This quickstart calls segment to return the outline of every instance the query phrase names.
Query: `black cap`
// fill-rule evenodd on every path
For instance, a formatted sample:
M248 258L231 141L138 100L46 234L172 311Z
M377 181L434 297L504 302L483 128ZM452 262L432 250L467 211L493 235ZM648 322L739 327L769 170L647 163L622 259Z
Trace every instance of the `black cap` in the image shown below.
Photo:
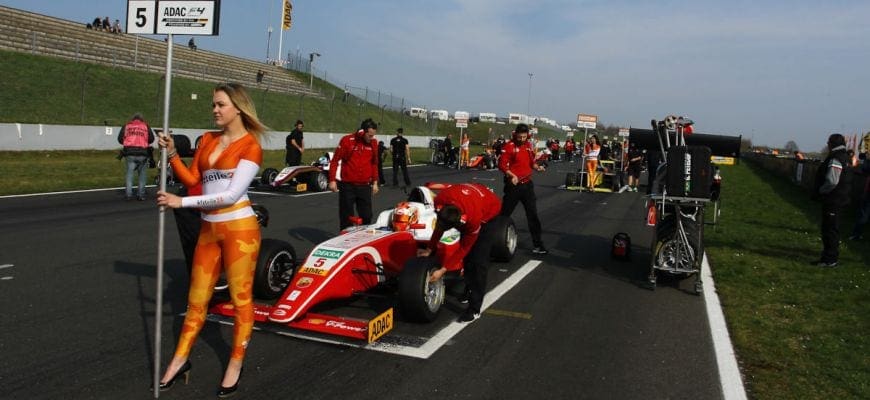
M403 132L403 128L398 128L396 132L399 134L402 134Z

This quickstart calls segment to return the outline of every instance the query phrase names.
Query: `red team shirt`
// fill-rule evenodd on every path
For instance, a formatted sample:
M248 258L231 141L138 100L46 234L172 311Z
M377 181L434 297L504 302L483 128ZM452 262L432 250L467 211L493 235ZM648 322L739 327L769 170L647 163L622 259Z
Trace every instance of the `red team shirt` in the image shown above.
M450 270L458 269L461 265L461 261L468 253L477 239L482 224L490 221L500 214L502 200L484 185L472 183L454 185L442 190L436 197L434 203L437 210L448 204L458 207L464 216L465 223L458 229L461 233L460 248L448 259L444 261L444 267ZM430 242L430 249L436 249L443 233L436 230Z

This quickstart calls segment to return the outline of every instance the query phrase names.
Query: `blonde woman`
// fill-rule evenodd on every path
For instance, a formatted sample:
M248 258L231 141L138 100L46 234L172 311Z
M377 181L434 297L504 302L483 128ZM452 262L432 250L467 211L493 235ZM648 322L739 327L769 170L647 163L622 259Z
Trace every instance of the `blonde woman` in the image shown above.
M470 159L470 153L469 155L470 147L470 140L467 133L463 133L460 144L460 159L459 164L460 168L463 167L468 167Z
M214 88L212 110L215 123L222 130L205 133L189 168L178 158L172 138L166 134L159 139L160 146L167 148L169 159L177 178L187 186L202 182L202 195L181 197L165 192L158 192L158 205L173 208L188 207L201 209L202 224L193 259L187 311L174 356L166 369L160 384L160 391L169 390L180 375L186 380L192 367L188 359L191 348L203 325L215 283L223 269L228 281L231 300L235 309L234 336L230 358L217 393L219 397L229 396L236 391L241 376L243 359L250 338L254 320L252 288L255 266L260 245L260 230L247 193L247 188L256 175L262 162L262 150L259 142L266 128L258 119L253 103L243 87L236 84L221 84Z

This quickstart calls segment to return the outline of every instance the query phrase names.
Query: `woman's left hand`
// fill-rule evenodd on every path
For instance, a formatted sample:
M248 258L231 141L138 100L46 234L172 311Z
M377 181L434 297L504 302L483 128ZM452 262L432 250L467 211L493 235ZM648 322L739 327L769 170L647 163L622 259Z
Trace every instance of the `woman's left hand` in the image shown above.
M157 191L157 204L160 206L166 206L172 208L179 208L182 206L181 197L174 194L161 191Z

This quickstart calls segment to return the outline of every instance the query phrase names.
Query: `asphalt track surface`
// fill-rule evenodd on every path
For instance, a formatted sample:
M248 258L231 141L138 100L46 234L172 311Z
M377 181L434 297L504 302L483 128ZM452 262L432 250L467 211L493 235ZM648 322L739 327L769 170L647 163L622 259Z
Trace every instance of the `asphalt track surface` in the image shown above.
M549 255L534 258L522 206L513 215L520 232L520 246L512 263L490 265L489 286L496 287L525 265L538 265L494 303L481 317L452 336L425 359L257 331L253 335L236 399L665 399L710 399L723 398L703 298L692 294L692 281L661 278L655 292L645 288L651 231L644 224L644 201L641 193L593 194L557 190L571 165L553 163L548 171L535 176L538 207ZM118 190L0 199L0 305L0 399L149 399L153 372L158 211L150 188L148 202L124 202ZM302 258L315 244L334 235L338 230L336 193L310 194L251 194L253 200L269 208L271 220L262 237L290 241ZM190 356L193 367L189 384L178 383L160 399L213 399L228 358L232 329L220 323L208 322ZM185 310L188 279L171 212L167 213L161 363L165 366L172 355ZM502 191L501 175L494 171L458 171L426 166L410 169L413 183L476 181ZM462 307L450 297L438 320L430 324L410 324L397 319L395 330L384 339L413 338L424 342L451 326ZM609 256L611 236L622 230L633 238L633 261L614 261ZM375 210L388 209L406 197L402 191L388 186L375 196ZM338 305L335 310L374 314L376 303L365 299Z

